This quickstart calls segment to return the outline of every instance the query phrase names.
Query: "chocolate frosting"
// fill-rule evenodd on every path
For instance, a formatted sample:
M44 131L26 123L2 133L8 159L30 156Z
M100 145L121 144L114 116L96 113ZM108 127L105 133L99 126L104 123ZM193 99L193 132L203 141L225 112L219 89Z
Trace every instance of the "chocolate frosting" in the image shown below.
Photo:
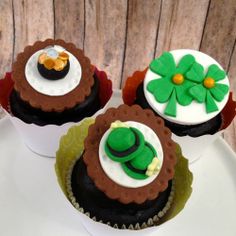
M174 175L174 169L176 162L176 144L171 139L171 131L165 127L162 118L156 117L152 111L148 109L143 110L140 106L136 105L130 107L126 105L122 105L117 108L110 108L103 114L97 117L94 124L90 126L87 137L85 140L85 144L84 161L87 167L88 176L92 179L99 190L105 193L108 198L115 199L124 204L133 203L141 204L148 200L152 200L158 197L158 195L166 189L168 185L168 181L172 179ZM100 141L104 134L109 128L110 124L117 120L124 121L134 121L142 123L151 128L156 134L160 140L164 154L162 167L159 174L153 182L145 186L137 188L129 188L121 186L112 181L105 173L102 168L99 159L98 152Z
M51 39L48 39L44 41L38 41L32 46L27 46L22 53L18 54L16 61L13 66L12 78L14 82L14 86L15 90L19 93L22 100L29 103L32 107L40 109L46 112L56 111L57 112L61 112L83 102L90 93L92 87L94 83L93 75L93 71L89 59L85 57L82 50L77 49L75 45L71 43L67 43L64 41L59 39L55 40ZM48 96L40 93L33 89L27 81L25 77L25 67L27 62L31 55L40 50L50 45L60 45L76 57L80 63L82 70L82 75L81 80L78 86L73 90L67 94L62 96Z

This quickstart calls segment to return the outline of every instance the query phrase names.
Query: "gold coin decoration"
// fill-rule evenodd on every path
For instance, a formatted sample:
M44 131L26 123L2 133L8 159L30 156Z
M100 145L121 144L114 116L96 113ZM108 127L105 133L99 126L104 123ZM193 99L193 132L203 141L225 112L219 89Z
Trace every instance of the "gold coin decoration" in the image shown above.
M69 59L69 55L65 52L60 52L59 55L59 59L64 60L62 61L67 61Z
M43 64L46 58L47 58L47 54L45 53L41 53L43 54L40 54L38 61L40 64Z
M68 62L69 58L69 54L68 54L65 52L60 52L58 57L55 59L49 56L48 56L46 52L44 52L40 54L38 60L39 63L44 65L46 69L50 70L53 69L57 71L62 71L64 69Z
M64 66L65 66L64 62L60 59L56 58L58 59L55 59L54 64L55 62L54 68L56 71L60 71L63 70Z
M43 61L45 62L43 63L45 67L49 70L53 69L55 64L53 59L49 58L47 58Z

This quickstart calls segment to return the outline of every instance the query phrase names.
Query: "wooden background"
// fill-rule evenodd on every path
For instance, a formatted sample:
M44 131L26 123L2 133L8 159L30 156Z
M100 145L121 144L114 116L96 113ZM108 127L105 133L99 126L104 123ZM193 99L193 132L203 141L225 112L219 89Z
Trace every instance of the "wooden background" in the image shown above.
M82 48L91 61L101 69L105 70L113 81L114 88L122 88L126 78L134 71L145 68L153 58L158 56L165 50L184 48L190 48L200 50L212 56L222 65L229 75L232 89L236 95L236 50L235 46L236 38L236 0L66 0L0 0L0 76L2 77L6 71L10 71L12 62L16 56L26 45L31 44L38 40L43 40L47 38L60 38L75 43L78 47ZM236 152L236 121L234 121L225 133L224 137Z

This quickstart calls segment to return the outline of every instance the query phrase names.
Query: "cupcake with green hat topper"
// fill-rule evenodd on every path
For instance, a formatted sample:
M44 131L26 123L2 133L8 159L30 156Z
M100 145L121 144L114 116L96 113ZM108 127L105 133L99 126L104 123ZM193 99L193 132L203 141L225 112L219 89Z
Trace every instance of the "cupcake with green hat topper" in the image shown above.
M117 108L111 108L94 120L85 120L81 125L72 127L66 135L62 137L56 159L56 169L58 180L67 198L80 213L84 214L89 217L82 216L81 219L89 232L93 234L102 227L108 234L117 229L138 230L159 225L175 216L184 208L185 204L191 193L192 174L188 168L188 162L182 155L179 146L171 140L171 131L165 127L162 119L156 117L151 110L142 110L139 106L122 105Z

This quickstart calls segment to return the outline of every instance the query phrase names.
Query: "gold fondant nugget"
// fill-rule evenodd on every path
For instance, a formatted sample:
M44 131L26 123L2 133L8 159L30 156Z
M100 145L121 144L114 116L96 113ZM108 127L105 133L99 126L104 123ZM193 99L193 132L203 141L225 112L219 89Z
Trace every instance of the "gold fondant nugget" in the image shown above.
M52 56L47 53L48 52L44 52L39 55L38 61L39 63L44 65L46 69L50 70L53 69L57 71L62 71L64 69L68 62L69 58L69 54L68 54L65 52L64 51L59 53L54 49L50 49L50 53L53 50L55 50L55 54L59 54L58 55L55 59L55 57L50 57Z

